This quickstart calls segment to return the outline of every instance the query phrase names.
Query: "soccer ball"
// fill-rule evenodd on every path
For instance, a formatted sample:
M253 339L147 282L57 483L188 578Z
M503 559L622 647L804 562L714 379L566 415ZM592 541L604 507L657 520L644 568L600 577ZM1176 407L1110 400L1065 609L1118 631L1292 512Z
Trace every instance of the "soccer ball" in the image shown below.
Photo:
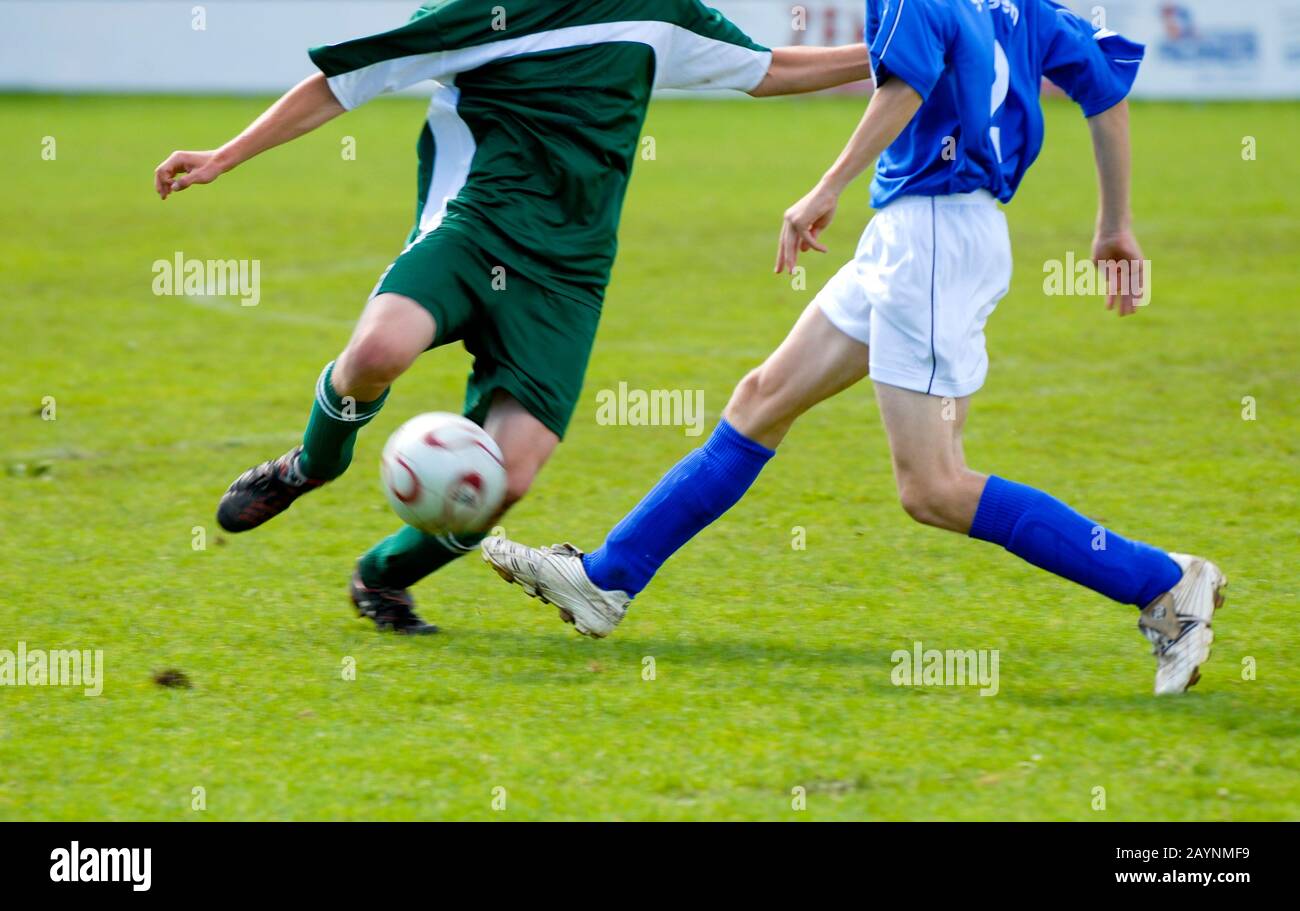
M466 418L448 413L425 413L406 422L391 435L384 448L381 461L381 477L384 491L394 511L405 523L431 534L480 532L500 507L506 491L506 474L501 451L494 440L481 427Z

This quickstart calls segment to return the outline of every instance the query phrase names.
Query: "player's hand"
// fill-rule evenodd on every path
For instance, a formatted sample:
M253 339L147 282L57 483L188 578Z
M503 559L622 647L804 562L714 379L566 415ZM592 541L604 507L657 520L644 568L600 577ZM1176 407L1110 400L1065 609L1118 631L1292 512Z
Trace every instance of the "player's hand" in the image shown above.
M1142 251L1132 231L1127 229L1112 232L1098 231L1093 243L1092 256L1100 277L1107 282L1106 293L1108 310L1116 310L1121 317L1132 315L1142 303L1146 290L1145 266Z
M814 250L825 253L828 249L818 241L818 236L831 222L835 214L839 195L819 185L786 211L780 235L774 272L778 274L787 270L793 274L799 253Z
M216 151L175 151L155 170L155 190L163 201L172 193L181 191L192 185L211 183L224 172L224 168L219 164Z

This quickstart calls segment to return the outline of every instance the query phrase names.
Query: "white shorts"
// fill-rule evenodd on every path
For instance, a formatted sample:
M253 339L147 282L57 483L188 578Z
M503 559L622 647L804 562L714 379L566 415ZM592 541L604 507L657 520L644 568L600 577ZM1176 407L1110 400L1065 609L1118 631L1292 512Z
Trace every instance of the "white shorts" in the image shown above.
M976 392L985 382L988 364L983 327L999 301L1008 292L1012 269L1009 235L1005 216L992 195L982 192L941 197L901 197L878 212L865 230L853 261L844 266L814 299L835 327L869 346L869 371L874 381L932 395L962 397Z

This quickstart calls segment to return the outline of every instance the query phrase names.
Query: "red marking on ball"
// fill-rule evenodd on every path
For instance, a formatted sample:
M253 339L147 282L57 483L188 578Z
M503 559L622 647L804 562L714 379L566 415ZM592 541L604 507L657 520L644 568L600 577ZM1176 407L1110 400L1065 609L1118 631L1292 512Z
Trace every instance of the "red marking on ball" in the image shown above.
M462 447L453 447L448 445L442 441L432 431L423 436L423 442L430 447L448 450ZM497 464L504 468L504 464L501 459L489 446L482 441L477 439L472 439L468 441L470 445L477 446L490 456Z
M393 460L404 469L410 477L412 489L410 495L404 495L390 479L389 488L401 503L409 505L419 499L421 488L420 482L415 473L406 461L397 455Z
M485 452L499 465L504 468L504 465L501 459L484 443L478 440L474 440L474 444L481 448Z

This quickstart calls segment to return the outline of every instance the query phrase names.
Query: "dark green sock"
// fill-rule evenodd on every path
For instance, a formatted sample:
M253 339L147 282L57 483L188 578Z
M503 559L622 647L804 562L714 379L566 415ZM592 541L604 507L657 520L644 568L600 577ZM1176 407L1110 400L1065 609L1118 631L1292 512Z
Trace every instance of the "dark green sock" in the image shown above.
M377 415L388 395L387 389L377 400L367 403L359 403L349 397L340 397L332 386L331 379L334 361L326 366L317 383L315 400L303 441L303 448L298 467L306 478L324 481L331 480L343 474L351 462L357 432Z
M476 548L485 534L433 536L410 526L404 526L401 530L378 543L359 560L359 569L363 583L370 588L408 588L421 579Z

